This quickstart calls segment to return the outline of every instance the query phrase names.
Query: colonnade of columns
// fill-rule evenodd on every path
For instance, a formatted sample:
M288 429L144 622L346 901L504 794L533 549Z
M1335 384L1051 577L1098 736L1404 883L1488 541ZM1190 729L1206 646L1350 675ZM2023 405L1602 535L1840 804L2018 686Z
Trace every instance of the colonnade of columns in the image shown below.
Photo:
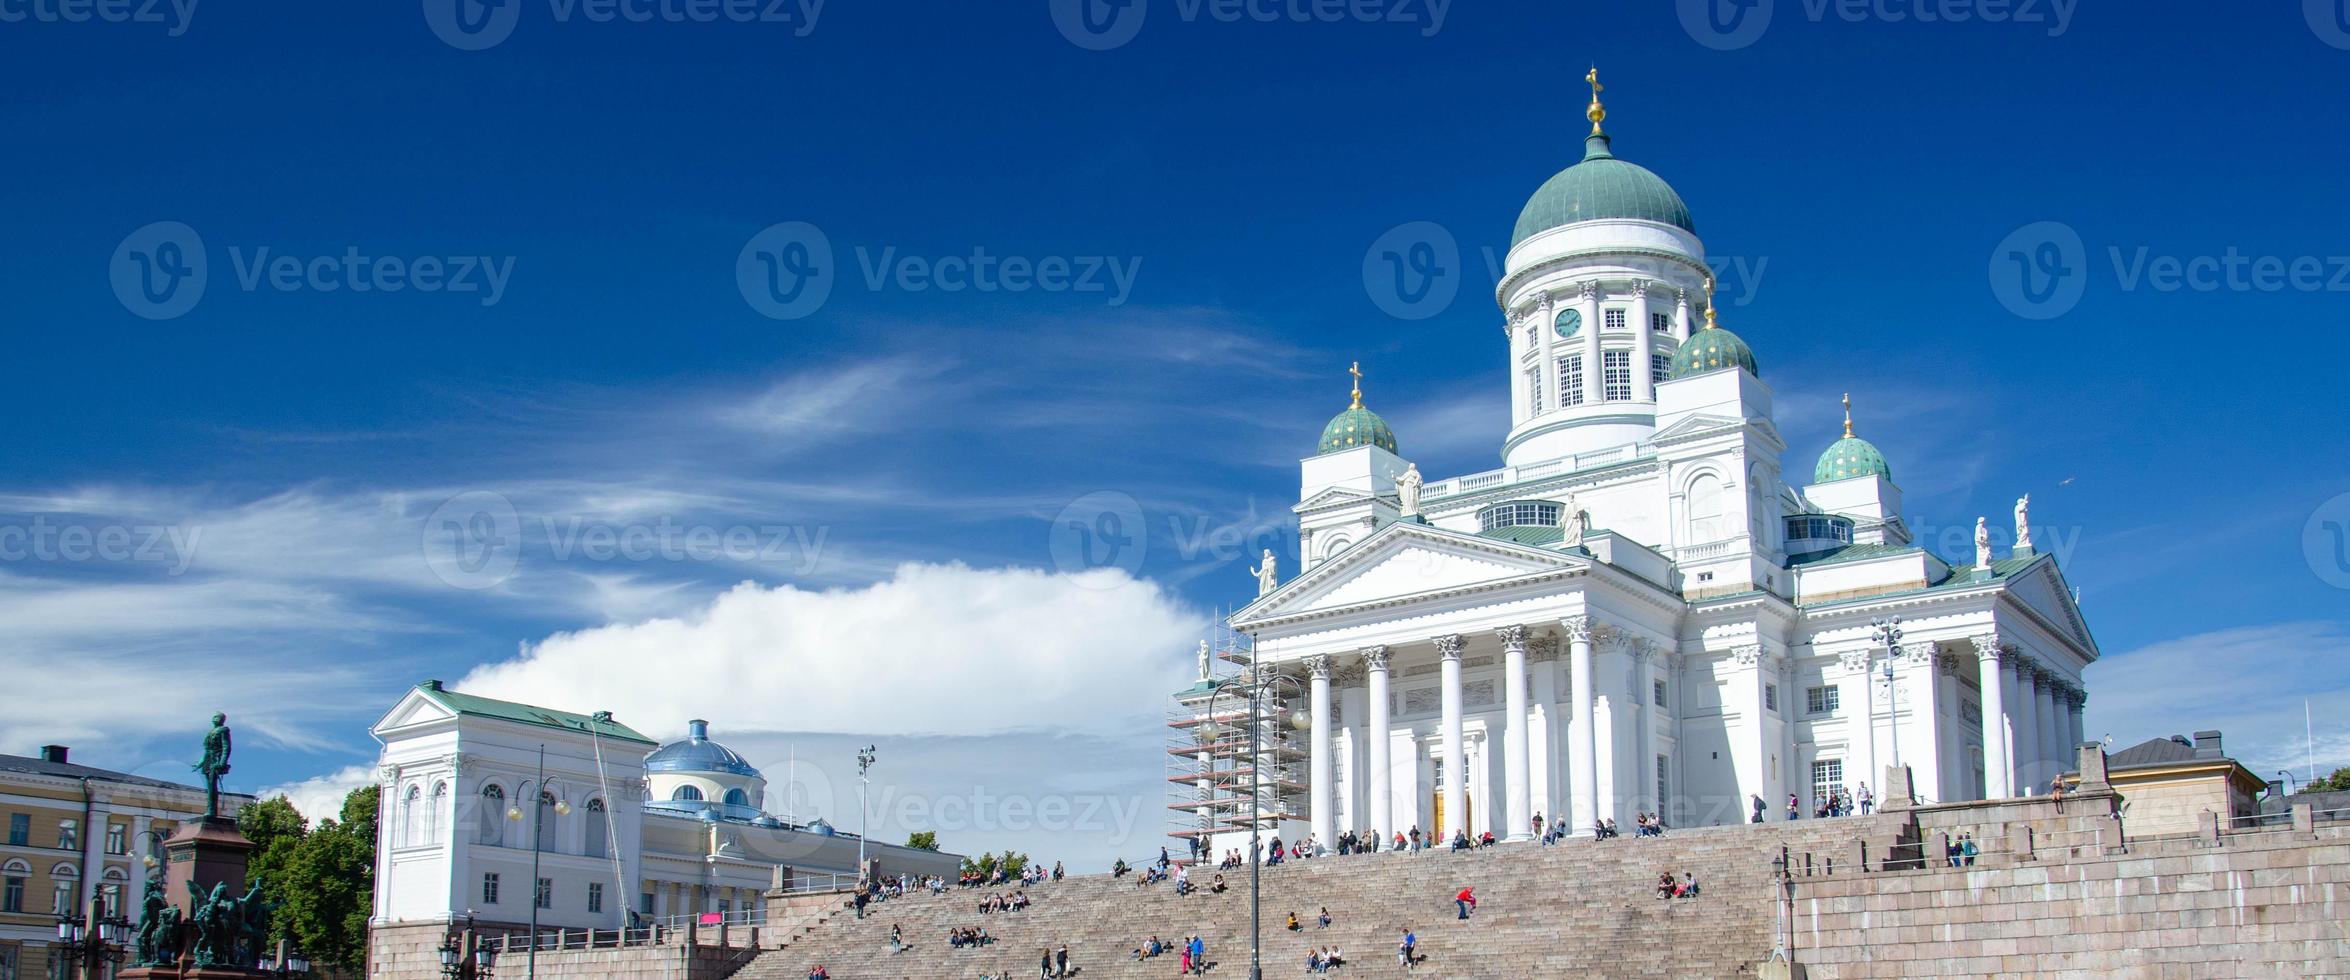
M2077 747L2082 741L2086 693L2060 673L2002 642L1998 633L1989 633L1971 638L1978 657L1987 798L2004 798L2045 792L2047 782L2071 767Z

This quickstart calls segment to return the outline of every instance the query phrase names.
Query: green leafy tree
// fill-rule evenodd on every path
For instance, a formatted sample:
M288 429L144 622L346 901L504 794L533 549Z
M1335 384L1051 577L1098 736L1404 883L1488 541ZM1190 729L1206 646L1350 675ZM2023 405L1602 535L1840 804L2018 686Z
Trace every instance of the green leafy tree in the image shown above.
M242 808L237 817L239 830L256 846L247 861L247 884L260 883L263 899L276 909L288 905L287 888L295 853L309 832L308 822L283 795Z
M2339 792L2350 791L2350 766L2337 769L2328 776L2309 783L2302 791L2306 792Z
M908 847L922 850L935 852L939 850L936 833L928 831L910 833L907 843Z
M999 853L984 853L975 859L967 857L962 860L962 869L967 872L976 872L984 877L992 877L999 869L1010 875L1019 875L1031 861L1028 855L1008 850Z
M365 974L368 920L371 916L379 789L369 785L346 795L338 817L310 826L284 796L261 802L240 811L239 827L257 846L248 862L248 880L261 882L263 896L272 906L270 929L321 964L330 964L357 975Z

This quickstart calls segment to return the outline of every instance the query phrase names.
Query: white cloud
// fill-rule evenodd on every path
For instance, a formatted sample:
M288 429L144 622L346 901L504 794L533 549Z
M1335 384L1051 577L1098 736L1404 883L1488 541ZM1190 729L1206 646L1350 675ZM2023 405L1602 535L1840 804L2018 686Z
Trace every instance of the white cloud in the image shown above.
M679 732L689 718L706 718L729 729L770 732L807 731L861 734L990 735L1024 731L1134 732L1155 717L1207 622L1152 582L1133 580L1117 569L1065 575L1020 568L983 570L954 565L905 564L890 578L862 588L817 591L743 583L689 615L562 633L526 648L517 659L476 669L459 686L468 692L579 711L606 710L653 735Z
M2223 733L2225 751L2267 779L2289 766L2297 780L2304 776L2310 753L2303 710L2305 698L2315 723L2316 767L2320 776L2350 761L2350 676L2341 667L2350 661L2350 630L2339 622L2298 622L2228 629L2166 640L2102 659L2086 677L2090 693L2084 734L2093 740L2111 733L2116 751L2149 739L2212 729Z
M363 765L351 765L331 773L261 790L256 797L264 800L283 795L314 826L322 819L339 818L344 797L352 791L370 784L374 779L372 767Z

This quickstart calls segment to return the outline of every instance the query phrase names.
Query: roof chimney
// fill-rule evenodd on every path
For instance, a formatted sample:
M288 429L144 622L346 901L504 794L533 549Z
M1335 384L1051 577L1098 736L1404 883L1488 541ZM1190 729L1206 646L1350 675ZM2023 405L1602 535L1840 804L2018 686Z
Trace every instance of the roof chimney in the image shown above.
M40 750L40 757L43 762L62 764L68 763L69 747L61 745L43 745Z
M696 719L689 721L689 737L692 741L701 742L708 740L708 724L706 720Z
M2214 730L2194 732L2194 754L2197 759L2214 759L2223 758L2221 732Z
M443 682L438 679L429 679L422 685L426 690L439 691L443 690Z

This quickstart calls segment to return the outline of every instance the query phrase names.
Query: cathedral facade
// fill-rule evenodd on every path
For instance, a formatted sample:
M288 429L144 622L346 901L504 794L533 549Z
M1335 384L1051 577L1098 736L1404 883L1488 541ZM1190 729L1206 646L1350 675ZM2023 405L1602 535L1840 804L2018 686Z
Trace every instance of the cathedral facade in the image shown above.
M1303 803L1266 816L1288 836L1309 830L1326 845L1342 830L1528 837L1537 815L1589 834L1595 821L1655 813L1680 826L1751 820L1756 800L1782 820L1791 796L1805 817L1832 792L1884 794L1883 772L1896 761L1912 771L1916 798L1943 802L2026 794L2066 768L2082 738L2083 671L2099 654L2054 558L2031 548L2025 501L2016 503L2016 546L1994 555L1978 518L1973 560L1947 560L1914 543L1891 464L1852 427L1815 462L1790 470L1757 353L1719 321L1702 245L1683 199L1656 174L1616 156L1595 87L1583 157L1538 188L1520 213L1498 291L1512 422L1496 471L1423 479L1391 427L1356 395L1301 464L1300 573L1286 581L1264 574L1257 599L1229 619L1251 648L1234 656L1296 679ZM1224 839L1247 823L1201 805L1196 832ZM1246 795L1209 771L1198 782L1200 794Z

